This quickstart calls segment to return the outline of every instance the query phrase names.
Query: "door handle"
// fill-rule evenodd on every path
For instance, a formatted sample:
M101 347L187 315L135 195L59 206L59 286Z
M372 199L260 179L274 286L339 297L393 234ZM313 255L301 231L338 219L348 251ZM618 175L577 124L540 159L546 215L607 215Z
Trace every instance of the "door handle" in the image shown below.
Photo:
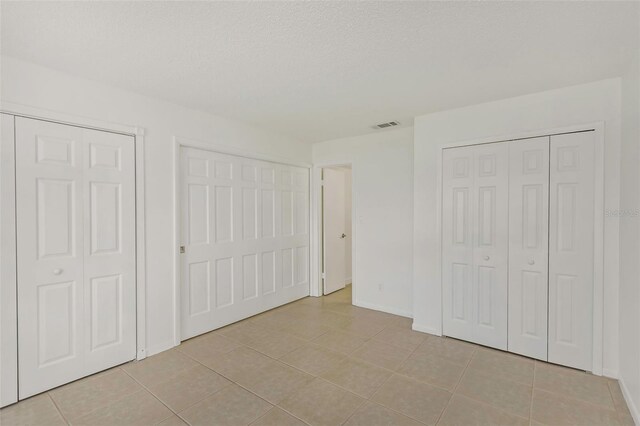
M346 234L342 233L340 238L342 239L346 238Z
M484 256L484 260L486 261L490 260L490 256L486 255L488 256Z
M59 275L64 271L61 269L54 269L53 272L54 275Z
M529 266L530 265L534 265L535 263L536 262L532 259L528 261Z

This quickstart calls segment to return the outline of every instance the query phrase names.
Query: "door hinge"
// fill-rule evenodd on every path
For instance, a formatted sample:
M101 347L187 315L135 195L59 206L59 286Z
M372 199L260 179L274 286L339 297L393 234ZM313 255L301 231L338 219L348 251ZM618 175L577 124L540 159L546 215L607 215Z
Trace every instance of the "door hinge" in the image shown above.
M185 246L180 246L180 254L184 254L185 252Z
M326 274L324 271L321 275L321 278L324 279L326 278Z

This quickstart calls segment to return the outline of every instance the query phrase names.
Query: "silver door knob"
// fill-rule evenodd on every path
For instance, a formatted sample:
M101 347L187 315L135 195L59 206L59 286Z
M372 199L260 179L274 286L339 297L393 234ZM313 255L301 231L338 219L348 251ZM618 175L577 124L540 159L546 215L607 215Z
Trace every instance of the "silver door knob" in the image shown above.
M490 260L490 257L488 256L484 256L484 260L486 261Z
M529 266L530 265L534 265L535 263L536 262L532 259L528 261Z
M53 272L54 275L59 275L64 271L61 269L54 269Z
M346 238L346 234L342 233L340 238L342 239Z

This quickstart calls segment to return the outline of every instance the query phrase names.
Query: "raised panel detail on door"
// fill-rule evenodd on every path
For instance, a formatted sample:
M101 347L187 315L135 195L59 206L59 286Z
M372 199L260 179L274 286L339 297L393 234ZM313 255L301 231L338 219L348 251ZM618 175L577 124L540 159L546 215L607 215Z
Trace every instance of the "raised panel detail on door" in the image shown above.
M132 360L136 353L135 176L134 142L133 137L31 119L16 117L16 203L18 295L19 397L24 398L125 362Z
M506 143L491 144L448 149L443 151L443 262L442 266L443 286L443 330L446 335L506 350L507 340L507 241L508 160Z
M122 341L122 319L123 299L122 278L120 274L110 275L111 276L96 277L91 280L91 350L95 351L111 345L117 344Z
M550 140L550 161L549 282L549 337L548 360L552 362L590 371L592 367L594 259L594 235L595 139L594 132L581 132L562 135L552 136Z
M515 141L509 143L510 166L509 185L509 335L508 349L512 352L547 361L547 338L548 253L549 164L549 136Z
M77 321L75 312L76 282L62 282L64 283L45 284L38 287L37 298L37 316L38 324L37 333L38 367L42 368L76 356L76 347L74 342L76 338Z
M232 323L308 295L309 273L309 208L308 169L200 149L183 147L180 150L180 195L182 200L180 245L185 247L181 259L181 339L187 339ZM198 214L189 214L189 188L198 188L197 192L191 189Z

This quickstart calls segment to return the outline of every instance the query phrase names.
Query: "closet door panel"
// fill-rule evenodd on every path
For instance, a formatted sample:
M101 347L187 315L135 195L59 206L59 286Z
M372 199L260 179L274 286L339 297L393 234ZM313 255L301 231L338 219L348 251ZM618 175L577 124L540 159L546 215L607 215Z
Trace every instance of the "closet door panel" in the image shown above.
M550 149L550 189L549 292L549 361L589 371L592 363L593 297L594 223L594 157L595 143L593 131L551 136Z
M509 336L508 350L512 352L547 361L548 275L548 231L549 137L511 141L509 147L510 166L509 185Z
M507 310L508 236L508 143L492 143L475 147L474 168L474 188L471 206L473 214L473 257L474 271L472 281L472 300L474 324L474 341L481 344L505 350L507 349Z
M474 319L473 314L473 260L472 201L474 194L473 174L474 146L464 148L448 149L443 151L443 255L442 273L443 281L443 331L445 335L471 341L473 340Z

